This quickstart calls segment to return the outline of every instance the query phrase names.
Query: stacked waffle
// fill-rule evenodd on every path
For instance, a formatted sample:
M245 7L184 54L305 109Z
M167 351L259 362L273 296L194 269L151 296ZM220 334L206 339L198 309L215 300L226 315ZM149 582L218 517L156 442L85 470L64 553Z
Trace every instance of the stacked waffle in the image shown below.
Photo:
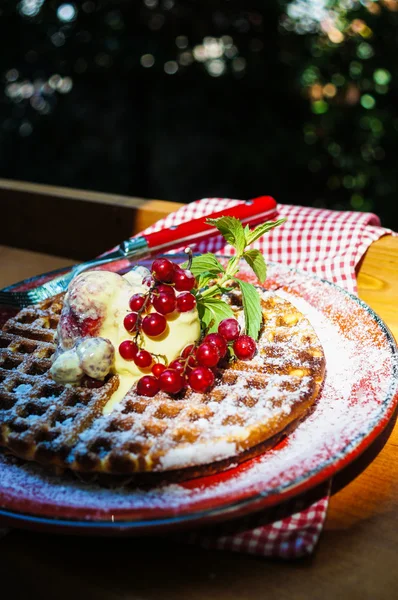
M57 385L50 377L51 358L55 351L55 337L63 300L62 295L21 311L7 322L0 336L0 444L19 457L82 472L109 473L113 475L148 472L173 472L182 478L190 477L225 468L230 464L263 451L296 425L309 412L317 397L324 378L325 362L322 348L309 321L289 302L270 292L262 292L263 326L260 335L257 354L252 361L237 361L217 370L216 384L210 392L201 395L188 389L174 397L162 392L151 398L137 395L133 387L108 415L102 411L119 385L119 376L113 375L98 389ZM233 308L238 318L242 310L238 300Z

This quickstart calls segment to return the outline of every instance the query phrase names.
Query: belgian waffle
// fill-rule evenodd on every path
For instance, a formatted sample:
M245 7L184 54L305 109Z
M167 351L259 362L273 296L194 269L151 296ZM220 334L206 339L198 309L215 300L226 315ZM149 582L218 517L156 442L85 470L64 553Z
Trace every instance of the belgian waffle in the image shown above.
M305 416L315 403L324 379L325 361L321 345L310 323L292 304L271 292L264 292L262 296L263 325L256 355L252 361L238 361L218 370L215 387L207 394L198 394L189 389L174 398L162 392L151 398L138 396L133 387L121 402L108 414L103 414L103 408L119 385L118 375L113 375L101 388L93 389L57 385L48 374L55 348L55 337L63 300L62 295L21 311L6 323L0 335L0 444L19 457L82 472L119 474L199 469L204 465L224 465L227 459L240 460L292 428ZM238 296L232 304L238 318L242 311Z

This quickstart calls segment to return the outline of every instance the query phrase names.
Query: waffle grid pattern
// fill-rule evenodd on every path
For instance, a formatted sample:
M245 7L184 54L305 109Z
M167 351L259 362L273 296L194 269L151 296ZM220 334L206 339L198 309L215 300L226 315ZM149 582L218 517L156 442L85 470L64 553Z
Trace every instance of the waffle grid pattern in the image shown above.
M25 458L61 465L75 443L79 433L89 426L95 418L101 414L103 407L113 390L117 388L117 378L113 377L107 384L98 390L58 386L47 374L52 362L51 358L55 351L54 338L62 306L62 295L52 300L46 300L37 307L25 308L7 322L0 334L0 442L16 454Z

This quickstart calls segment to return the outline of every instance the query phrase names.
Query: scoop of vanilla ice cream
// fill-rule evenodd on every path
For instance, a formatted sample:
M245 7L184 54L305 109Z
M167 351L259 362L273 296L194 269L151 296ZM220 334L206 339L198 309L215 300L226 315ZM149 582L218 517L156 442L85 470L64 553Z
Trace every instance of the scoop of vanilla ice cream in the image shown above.
M79 337L92 336L101 336L100 332L105 321L116 320L123 319L128 309L128 303L132 293L131 285L127 280L116 273L105 271L91 271L80 274L70 284L66 295L58 329L58 343L62 348L71 348Z

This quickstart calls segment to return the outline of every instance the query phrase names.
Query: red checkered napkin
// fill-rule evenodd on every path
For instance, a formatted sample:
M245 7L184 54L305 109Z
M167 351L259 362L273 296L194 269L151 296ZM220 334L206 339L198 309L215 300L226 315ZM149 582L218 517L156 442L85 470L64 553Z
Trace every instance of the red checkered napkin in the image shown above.
M267 261L281 262L318 275L343 287L353 293L357 292L355 267L371 243L391 231L380 227L380 219L374 213L342 212L298 206L278 205L279 218L286 217L287 221L282 226L272 230L252 245L263 253ZM177 538L209 548L224 549L258 555L291 559L311 554L319 539L326 516L330 491L330 481L319 488L316 501L308 494L283 504L271 514L267 512L267 523L263 524L265 515L254 515L246 527L240 523L237 530L231 530L231 525L189 534ZM239 204L239 200L215 198L206 198L183 207L159 221L144 232L147 233L179 224ZM219 236L200 243L195 250L202 252L220 252L224 254L234 254L234 249Z
M281 226L272 230L250 246L259 249L264 255L266 261L280 262L318 275L343 287L353 293L357 292L355 268L370 244L386 234L393 234L391 230L380 227L379 217L372 213L344 212L289 205L278 205L278 218L286 217L287 221ZM207 198L187 205L172 213L143 232L148 233L162 229L237 205L241 200L214 198ZM224 254L234 254L234 249L226 244L221 235L208 240L201 242L194 250L201 252L220 252Z
M321 534L327 511L331 484L331 480L318 487L315 501L312 493L305 494L262 513L253 515L246 519L243 524L229 523L218 526L215 531L208 529L204 532L194 532L180 536L179 540L192 544L196 544L208 549L220 549L256 555L288 559L297 558L311 554L315 547ZM262 524L266 520L268 524Z

